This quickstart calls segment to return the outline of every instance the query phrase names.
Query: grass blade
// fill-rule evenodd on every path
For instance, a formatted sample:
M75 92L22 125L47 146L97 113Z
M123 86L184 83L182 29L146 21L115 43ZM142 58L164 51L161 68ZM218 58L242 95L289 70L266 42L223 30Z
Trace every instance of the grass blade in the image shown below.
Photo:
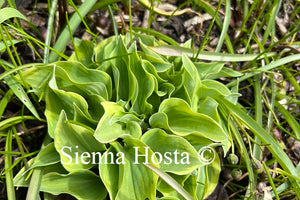
M268 179L273 190L275 196L277 200L281 200L280 199L278 195L277 191L272 178L268 169L265 163L266 162L262 162L264 169L266 172Z
M279 194L289 189L290 185L290 183L289 182L285 182L281 184L281 185L276 188L277 193ZM271 194L273 198L275 197L275 193L276 192L272 191Z
M292 84L295 89L295 93L296 95L300 94L300 86L298 82L297 81L294 76L296 75L292 75L287 68L282 68L282 69L285 74L287 80Z
M9 46L11 46L12 44L16 44L23 41L24 40L19 40L13 39L11 43L8 39L7 44ZM0 42L0 52L4 52L6 50L6 46L4 42Z
M0 74L0 80L1 80L8 76L25 68L34 67L32 66L38 67L36 66L41 66L41 64L40 63L34 64L28 64L16 67L17 68L13 68L15 66L11 66L11 64L4 60L0 59L0 61L2 64L6 64L5 65L10 67L11 68L13 69L8 70L10 71L6 71Z
M30 182L29 189L28 187L28 192L26 198L26 200L38 200L39 198L40 187L42 178L42 169L39 167L34 169Z
M265 44L270 34L271 36L271 44L273 40L274 42L275 24L275 19L278 13L282 2L280 1L282 0L276 0L275 2L274 0L272 7L273 7L270 11L270 15L271 15L270 19L266 24L267 27L264 33L261 44Z
M178 43L170 37L168 37L168 36L161 33L157 31L140 27L132 27L134 31L138 31L152 35L172 45L177 46L178 46Z
M64 51L65 48L70 39L70 35L68 27L65 27L57 40L53 48L60 52ZM78 9L81 16L83 17L87 16L86 15L94 5L97 1L98 0L88 0L90 1L85 1L80 7L79 9ZM76 13L74 13L70 20L70 26L72 34L73 34L81 22L81 17ZM52 51L49 56L49 63L57 61L59 57L59 55Z
M213 17L207 30L205 35L203 39L203 41L200 45L197 51L196 58L199 56L200 51L202 51L204 46L207 44L208 38L209 35L212 29L214 24L215 24L215 21L218 15L219 10L222 4L222 1L219 1L219 2L216 9L215 14L211 17ZM194 58L193 60L195 60Z
M262 106L261 89L261 85L260 81L261 79L260 75L256 75L254 78L254 83L255 101L255 119L257 123L261 126L262 126L262 117L263 115L262 110ZM257 160L261 160L262 158L262 152L261 147L254 143L253 148L253 155ZM260 144L261 142L257 136L256 135L255 140L256 142Z
M36 200L40 199L39 196L40 189L43 173L43 167L37 167L33 169L33 173L31 178L30 183L28 190L27 197L26 195L26 200ZM48 134L47 134L44 139L42 144L41 149L45 148L51 141L51 139Z
M115 3L123 1L121 0L101 0L92 7L91 12L95 11L96 10L102 9L107 6L109 6Z
M225 37L227 34L230 23L231 15L231 9L230 0L225 0L226 4L225 5L225 15L224 22L222 27L222 31L220 36L219 41L215 50L215 52L219 52L220 51L222 46L224 42Z
M214 16L215 11L216 12L212 5L206 1L202 0L198 0L200 1L194 1L196 5L197 4L202 8L203 8L204 11L212 16ZM226 45L229 53L234 53L234 49L230 39L228 35L226 33L224 38L225 42ZM216 23L220 30L224 29L223 28L223 25L221 19L217 14L215 19Z
M255 180L255 176L250 158L248 152L247 148L246 148L245 144L241 135L237 129L237 128L233 122L234 121L230 121L230 125L232 130L232 133L236 140L239 146L241 154L243 155L244 159L247 169L248 173L249 181L248 187L249 193L247 193L247 195L251 195L253 194L255 190L255 186L256 182Z
M239 81L241 82L245 80L262 72L267 71L268 71L275 68L286 64L300 59L300 54L294 54L280 59L266 65L257 69L254 71L252 71L245 75L241 77L240 77ZM231 82L226 85L228 87L230 87L235 85L237 80Z
M32 41L41 48L43 49L43 46L46 46L44 43L34 37L33 37L25 32L25 31L12 25L8 24L8 27L16 31L16 36L18 36L25 37L28 42L30 43L29 39L30 40ZM67 60L68 58L69 57L65 55L59 51L49 46L47 46L50 50L54 52L60 56L61 57ZM34 51L37 53L35 50ZM32 48L32 45L31 46Z
M192 13L199 14L197 13L191 9L190 8L186 8L181 10L169 11L165 11L156 7L153 7L151 3L147 0L138 0L139 3L142 4L142 5L150 10L151 10L160 15L167 16L177 16L181 15L185 13Z
M281 104L276 101L275 104L275 105L279 111L284 117L287 122L290 126L295 134L296 137L299 141L300 139L300 126L298 122L296 120Z
M15 194L13 180L13 172L12 170L8 170L5 175L7 191L7 196L9 200L15 200ZM12 151L12 132L10 129L7 134L6 140L5 151L10 152ZM12 155L10 154L5 154L5 170L9 169L12 164Z
M118 35L118 30L115 18L114 17L112 9L110 5L108 5L108 9L109 13L113 26L114 33L117 38Z
M276 55L276 53L275 52L271 52L264 55L264 56L260 56L257 54L249 54L245 55L239 54L233 54L219 53L204 51L200 51L200 52L197 58L201 60L215 61L232 62L236 62L251 61L255 59L261 59L265 56L269 56L268 57ZM197 52L192 49L178 46L162 45L161 46L149 47L148 48L154 51L159 54L167 56L181 56L185 54L189 57L193 57L196 53Z
M263 142L272 154L277 160L278 162L284 170L285 171L295 177L299 177L299 176L296 169L293 164L289 158L280 146L278 142L264 129L253 119L246 113L238 107L233 104L225 99L223 99L217 98L217 99L220 104L221 105L226 107L242 122ZM300 182L297 182L294 178L289 176L289 179L296 192L297 197L300 198Z
M58 0L53 0L48 21L47 32L45 43L46 45L44 51L44 63L48 63L49 49L47 46L50 46L51 39L53 27L54 18Z
M7 119L0 122L0 130L3 130L16 124L20 123L25 120L34 120L38 119L32 116L17 116L15 117L11 117Z
M7 76L3 79L5 80L7 84L11 89L14 93L20 100L30 111L37 119L41 119L40 118L37 111L36 110L31 101L22 87L19 82L18 82L10 75L11 76Z
M8 90L10 91L6 92L5 96L1 99L0 106L0 118L1 118L7 105L10 101L10 100L13 95L13 91L12 90Z
M128 1L128 5L129 9L128 7L129 15L129 27L130 39L130 43L131 45L133 41L132 34L132 10L131 6L132 8L132 4L131 0Z
M23 19L24 20L28 21L26 17L17 10L13 8L7 7L0 9L0 24L9 19L14 17Z
M158 168L153 166L149 164L144 164L145 166L155 173L163 180L168 184L181 195L187 200L194 200L194 199L180 184L169 175L163 171Z

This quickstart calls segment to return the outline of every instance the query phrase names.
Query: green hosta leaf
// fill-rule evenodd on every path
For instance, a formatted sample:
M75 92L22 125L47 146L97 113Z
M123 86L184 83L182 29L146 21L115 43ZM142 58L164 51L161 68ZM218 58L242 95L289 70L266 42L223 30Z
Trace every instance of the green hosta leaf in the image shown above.
M111 143L112 147L108 151L115 154L122 153L124 158L124 164L103 164L99 165L100 176L110 195L110 199L115 200L120 200L129 199L134 200L155 199L156 187L158 176L148 169L142 164L145 160L136 158L137 155L144 155L146 150L146 145L139 141L131 138L125 138L124 141L126 145L123 148L119 143L115 142ZM147 151L149 156L151 157L152 153L148 147Z
M193 173L195 172L191 173L187 180L184 183L184 187L187 191L188 192L195 198L193 199L197 199L196 196L196 181L194 180L197 180L197 177L195 173Z
M88 113L90 114L86 115L86 116L89 120L94 121L98 122L103 115L104 113L104 109L101 104L101 102L105 101L101 96L92 94L89 94L85 96L84 97L89 105L88 109ZM85 113L84 111L81 112Z
M135 78L136 82L135 88L130 88L135 90L134 91L134 95L132 99L132 111L133 111L139 114L147 114L151 112L152 110L152 106L147 101L147 100L150 96L154 90L155 82L153 78L144 68L141 61L136 52L131 55L130 66L132 72Z
M160 96L163 96L167 94L167 97L171 97L171 96L174 92L175 90L175 86L169 83L164 83L160 85L158 89L159 89L160 94L161 92Z
M134 35L139 39L149 46L154 46L154 44L159 43L164 44L168 43L174 45L178 45L178 43L170 37L164 34L157 31L152 30L147 28L137 27L133 27L134 32L135 31L138 31L142 33L132 32L134 33L132 34ZM156 41L154 37L153 36L160 39L159 41ZM143 32L148 34L140 34L143 33Z
M219 82L218 81L206 79L202 81L198 91L199 99L204 99L209 96L209 97L216 98L221 96L222 97L232 101L234 103L240 95L239 93L232 93L226 86Z
M159 163L161 169L167 172L170 172L181 175L183 174L187 174L191 172L197 168L203 165L199 160L197 152L191 144L183 138L179 136L171 135L166 134L163 130L157 129L152 129L145 133L141 139L146 145L150 147L155 154Z
M168 70L169 70L171 66L172 68L172 64L165 59L161 56L158 54L157 54L149 49L141 42L141 46L143 51L142 57L143 55L143 59L148 61L152 63L158 73L167 71Z
M96 129L96 127L98 123L98 121L91 119L92 118L85 113L75 104L74 105L74 121L81 123L93 129ZM100 104L99 101L98 103Z
M73 119L74 115L74 104L76 104L86 115L90 115L88 113L88 105L84 98L81 96L75 93L71 92L66 92L57 88L55 77L53 75L53 77L49 83L49 87L47 91L47 94L45 98L46 102L46 107L45 114L47 119L48 127L48 132L51 137L55 136L54 135L54 130L55 130L58 118L62 110L64 110L66 114L66 115L69 119Z
M203 99L207 97L208 96L213 98L217 96L227 96L231 94L230 90L224 85L221 83L217 81L213 80L210 80L206 79L208 80L203 80L199 89L199 93L200 99Z
M42 98L48 86L49 80L51 79L51 75L53 71L53 67L47 66L34 66L22 72L22 75L24 79L27 83L28 84L33 88L33 92L35 92L41 98Z
M32 159L28 161L29 169L28 169L24 166L17 174L14 178L14 186L21 187L28 187L31 179L32 171L31 169L33 168L33 163L35 162L35 158ZM44 175L48 173L54 172L62 174L66 174L68 173L63 167L60 162L58 162L53 164L44 166L41 167L43 175Z
M189 106L186 102L180 99L175 98L171 98L164 101L160 104L159 112L151 116L150 121L150 125L153 127L163 128L172 132L177 135L186 136L192 134L198 134L201 136L209 139L216 142L220 142L223 146L224 151L227 152L230 146L230 143L227 135L218 123L210 117L206 115L198 113L193 112Z
M114 49L111 53L110 57L115 57L117 58L111 60L112 68L116 93L116 101L122 100L127 102L129 101L133 98L135 91L137 87L133 72L131 70L129 60L129 53L126 48L124 42L123 42L120 37L116 42L117 42L114 47Z
M122 177L122 171L119 172L119 170L123 170L122 166L121 166L125 159L124 160L123 152L117 152L112 145L105 153L107 155L113 154L111 155L115 156L112 158L108 157L106 162L108 163L106 165L104 158L106 157L102 157L101 162L103 162L103 163L99 165L99 171L101 179L103 182L110 196L110 199L114 200L115 199L119 189L118 184L119 186L119 180L120 174Z
M198 75L197 70L195 66L187 56L183 55L182 57L182 61L184 70L183 77L183 86L188 96L188 101L187 101L191 106L193 110L196 110L198 100L198 96L196 94L198 88L200 84L200 80Z
M154 36L147 34L140 33L136 31L133 31L132 33L140 42L141 43L144 45L149 46L153 46L157 45L160 41L157 41ZM138 29L141 29L137 27L135 27ZM134 27L133 29L135 29Z
M99 70L88 69L79 63L75 62L58 62L54 64L55 68L55 76L58 88L67 91L72 91L79 94L83 96L90 95L98 95L106 100L110 99L111 95L112 86L111 85L111 80L110 76L106 73Z
M102 102L102 106L104 107L105 111L105 112L100 121L95 131L94 135L97 140L103 143L106 143L111 142L115 140L120 137L128 135L132 136L135 138L139 138L142 134L139 122L141 122L141 120L135 116L136 115L130 113L126 113L123 108L123 107L116 103L112 102Z
M171 177L179 183L182 187L191 197L192 200L197 199L196 196L196 183L197 177L195 174L195 172L193 172L188 175L184 176L176 176L172 174L170 174ZM183 197L175 190L165 182L164 181L160 181L160 183L158 187L158 190L162 193L165 198L174 198L182 200L186 200L187 199Z
M54 143L52 142L44 148L42 149L41 150L35 159L33 164L31 165L29 169L31 169L37 167L45 166L53 164L60 162L60 156L58 152L56 150L54 146Z
M113 51L116 44L116 37L110 37L106 39L101 41L94 49L95 55L95 61L98 62L102 62L104 60L109 58L108 54L109 54Z
M163 96L167 94L166 92L159 91L158 85L165 82L167 82L160 78L155 69L153 65L149 62L145 60L142 60L142 64L144 67L144 68L149 74L152 77L153 81L153 89L155 93L152 93L152 97L151 95L148 100L150 104L151 104L153 109L157 109L158 107L159 102L160 104L160 100L161 99L157 98L156 99L157 102L153 102L153 100L154 96L159 97L159 96Z
M212 163L201 167L192 172L187 176L176 176L172 175L173 178L187 191L195 198L193 199L204 199L214 190L218 183L220 171L221 171L220 160L217 154L218 153L215 153L215 157ZM172 197L184 200L178 193L171 189L172 188L165 183L161 181L157 189L166 197Z
M28 19L21 13L17 10L13 8L7 7L0 9L0 24L9 19L14 17L23 19L24 20L28 21Z
M73 62L56 62L55 65L55 73L56 83L58 88L67 92L73 92L80 95L85 98L88 104L88 113L86 113L86 118L93 118L89 120L94 120L99 121L104 111L100 103L111 98L112 89L110 76L104 72L100 71L101 70L88 69L79 63ZM87 111L82 110L83 113Z
M239 72L229 68L224 67L220 72L212 74L210 74L206 77L209 79L215 79L227 77L239 77L243 75L243 74Z
M70 194L75 197L79 200L100 200L105 199L107 193L104 186L99 177L90 171L86 170L80 170L64 175L56 173L48 173L42 177L41 187L41 191L42 191L57 195L63 193Z
M2 7L5 2L5 0L0 0L0 9Z
M72 60L80 62L84 65L87 66L93 63L94 49L94 45L91 41L85 40L81 40L77 38L75 38L74 41L75 46L74 48L75 50L71 57L70 56L69 61L73 61Z
M220 123L221 121L218 111L218 106L219 104L212 98L208 96L202 101L201 102L198 109L198 112L206 115L212 118L217 122Z
M213 142L196 134L192 134L184 137L198 152L201 160L207 164L202 166L192 173L190 175L189 179L185 182L184 186L191 189L190 190L198 197L194 199L203 199L209 195L213 191L217 185L219 179L219 175L221 170L220 160L218 155L215 151L211 152L209 151L213 149L208 148L213 144ZM204 152L204 157L202 158L200 152Z
M175 196L180 198L180 194L175 191L174 190L169 184L162 179L159 179L158 185L157 189L166 197L167 196ZM190 174L184 175L178 175L171 173L165 173L177 182L177 183L183 187L184 186L184 182L189 178Z
M42 67L34 67L24 72L23 75L24 79L31 85L34 91L41 95L45 95L46 97L47 106L53 106L60 109L51 109L53 115L59 115L62 108L68 113L73 113L73 109L72 100L66 100L70 98L76 99L75 103L89 120L99 120L103 113L103 109L100 102L110 99L112 87L109 75L101 71L92 69L88 69L78 62L56 62L56 63ZM55 105L60 103L60 98L62 98L62 102L66 102L68 108L62 106L65 105ZM68 118L72 119L73 114ZM88 108L86 103L89 103ZM55 68L54 74L52 73ZM54 131L50 131L51 134ZM80 106L84 104L86 105Z
M200 79L205 79L209 77L211 75L219 73L223 68L224 64L223 62L213 62L209 63L197 62L198 63L194 63L194 64L197 69Z
M93 154L95 151L95 153L104 151L106 149L104 145L96 140L93 136L93 131L90 130L78 125L73 124L67 121L66 112L62 111L59 117L54 134L54 144L57 151L60 155L62 164L67 170L71 172L77 170L84 169L88 169L95 165L100 162L98 156Z
M219 158L217 152L215 155L215 158L211 164L200 167L197 171L197 179L195 183L196 183L196 194L198 199L203 199L205 198L213 192L218 183L219 179L219 175L221 171L220 159Z
M160 198L157 198L157 200L181 200L179 198L175 197L164 197Z
M158 84L162 84L167 82L167 81L163 79L159 76L157 71L156 71L155 67L152 63L147 60L142 60L143 63L142 64L144 68L148 73L152 75L153 79L157 85L155 85L155 90L157 86L158 88Z
M101 57L102 59L111 58L110 63L105 62L105 68L108 69L111 67L115 87L116 95L116 101L125 101L127 102L125 107L134 112L141 114L146 114L152 112L152 105L147 101L153 92L155 88L155 78L144 68L142 60L139 57L137 53L136 46L133 44L127 51L126 46L126 38L119 37L111 42L114 43L114 47L108 56L108 54L108 52L103 52L107 55L103 56L96 54L96 60ZM104 47L106 48L110 48L110 43Z
M212 141L207 138L203 137L198 134L189 134L191 135L184 136L184 140L185 139L198 151L203 147L207 147L212 145L213 143Z

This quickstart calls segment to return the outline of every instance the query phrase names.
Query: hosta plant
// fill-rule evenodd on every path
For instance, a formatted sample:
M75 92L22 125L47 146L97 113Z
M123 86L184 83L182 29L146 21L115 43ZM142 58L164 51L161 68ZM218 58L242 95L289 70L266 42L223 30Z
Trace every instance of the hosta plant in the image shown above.
M180 52L180 56L163 55L169 47L149 36L132 33L134 41L128 35L108 38L95 45L90 41L74 40L75 52L67 61L60 61L49 64L34 64L28 69L22 72L22 77L40 99L45 102L45 115L47 123L49 143L41 149L38 155L29 162L29 168L25 168L17 174L14 180L15 186L30 186L38 180L38 190L53 194L68 193L79 199L104 199L109 195L110 199L122 200L127 199L138 200L151 199L202 199L211 194L218 182L221 169L220 155L225 156L236 139L240 145L246 161L250 160L243 145L234 120L238 119L266 143L274 142L270 151L277 157L284 154L275 140L269 136L248 116L237 103L238 94L235 86L230 89L216 79L223 77L237 77L241 74L226 67L224 62L217 62L224 58L218 54L209 62L200 60L195 61L186 50L192 45L188 42L181 47L171 47L176 53ZM295 170L283 155L281 166L289 173L297 177ZM249 183L249 196L253 195L254 185ZM253 174L252 168L248 165L250 182ZM291 178L292 185L297 188L297 182ZM30 174L38 171L35 177Z

